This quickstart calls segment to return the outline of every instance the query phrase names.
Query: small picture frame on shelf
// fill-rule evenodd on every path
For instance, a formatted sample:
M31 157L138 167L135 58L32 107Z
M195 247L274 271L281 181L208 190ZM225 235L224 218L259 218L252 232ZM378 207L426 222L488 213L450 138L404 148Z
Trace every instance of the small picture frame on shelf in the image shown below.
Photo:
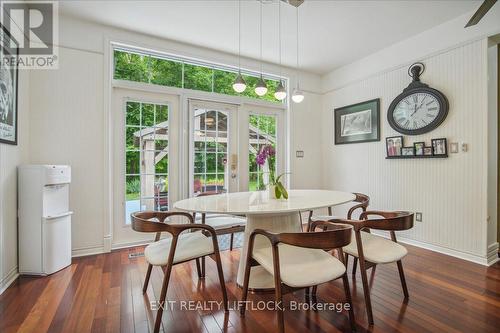
M433 152L432 147L424 147L424 156L432 156L433 154Z
M401 151L402 151L402 156L415 156L415 148L413 147L403 147Z
M434 156L447 156L447 139L445 138L439 138L437 139L433 139L431 140L432 144L432 151Z
M415 156L423 156L424 154L425 142L418 142L414 143Z
M400 156L401 156L401 151L403 144L403 136L397 136L393 137L387 137L386 140L386 147L387 157Z

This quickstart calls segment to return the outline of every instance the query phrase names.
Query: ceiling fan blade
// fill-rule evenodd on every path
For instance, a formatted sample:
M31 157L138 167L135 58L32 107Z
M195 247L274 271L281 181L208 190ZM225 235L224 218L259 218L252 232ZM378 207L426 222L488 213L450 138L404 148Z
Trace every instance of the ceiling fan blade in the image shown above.
M485 0L471 18L465 26L465 28L475 25L480 21L483 17L491 8L497 1L498 0Z

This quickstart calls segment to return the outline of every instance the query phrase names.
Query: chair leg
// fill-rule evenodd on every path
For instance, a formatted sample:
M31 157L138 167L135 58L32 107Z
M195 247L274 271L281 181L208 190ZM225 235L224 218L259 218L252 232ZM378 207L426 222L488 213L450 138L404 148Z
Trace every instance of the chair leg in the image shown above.
M276 306L276 310L278 318L277 317L278 323L278 328L280 333L284 333L285 328L284 327L284 306L283 302L282 293L281 282L278 283L280 284L275 284L275 290Z
M234 233L231 233L230 240L230 251L234 250L233 249Z
M400 259L397 263L399 274L405 298L409 298L409 295L405 278L402 262Z
M346 252L344 255L344 259L346 270L347 270L349 258L349 256Z
M196 258L195 260L196 264L196 267L198 278L202 278L201 266L200 265L200 258Z
M215 251L215 259L217 266L218 274L221 290L222 290L223 300L224 309L227 314L228 310L228 301L227 292L225 284L223 272L220 255L219 251Z
M313 297L315 297L317 293L317 285L311 287L312 291L311 293Z
M206 264L205 266L205 257L202 257L201 260L201 278L205 278L206 275L205 274L206 270L205 269Z
M356 273L358 258L356 257L354 257L353 262L352 275L355 275Z
M369 324L372 325L374 324L372 309L371 299L370 295L370 291L367 278L366 268L364 258L363 259L359 258L360 271L361 273L363 287L365 302L366 310Z
M154 333L160 332L159 331L161 325L163 310L165 305L165 301L167 293L170 275L171 275L172 265L173 264L167 264L167 265L164 276L163 283L160 296L159 305L156 317L154 329Z
M147 290L147 289L151 274L153 265L151 264L149 264L148 267L144 283L142 291L143 291L143 294L145 294Z
M244 281L242 291L242 297L240 307L240 315L244 317L246 309L246 304L248 293L249 280L251 267L250 266L250 260L246 260L246 263L244 277Z
M348 312L350 324L351 326L351 330L354 331L356 330L355 318L354 313L352 301L347 273L347 272L342 276L343 282L344 290L347 303L349 304L349 308Z

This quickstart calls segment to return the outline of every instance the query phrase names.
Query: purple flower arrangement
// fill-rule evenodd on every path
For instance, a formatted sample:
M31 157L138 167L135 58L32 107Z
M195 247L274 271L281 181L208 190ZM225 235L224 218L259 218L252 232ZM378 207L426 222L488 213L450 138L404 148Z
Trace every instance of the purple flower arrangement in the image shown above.
M278 199L282 197L285 199L288 199L288 193L283 185L280 180L285 173L281 174L276 179L275 174L275 169L274 165L276 153L276 151L274 147L270 145L264 145L259 152L256 157L256 163L261 167L268 161L269 165L270 181L269 187L270 186L274 187L274 196Z

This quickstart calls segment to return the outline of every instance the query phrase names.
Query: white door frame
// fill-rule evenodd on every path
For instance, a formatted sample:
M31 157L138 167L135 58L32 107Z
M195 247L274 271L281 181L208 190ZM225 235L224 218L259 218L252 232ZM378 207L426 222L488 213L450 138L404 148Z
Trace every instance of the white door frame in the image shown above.
M143 243L147 241L151 241L151 235L136 232L132 230L130 225L125 224L125 128L125 109L127 101L133 101L156 104L164 104L168 105L169 116L168 120L169 124L168 131L169 138L168 149L169 166L168 171L169 192L168 196L169 206L181 198L179 190L182 184L179 176L180 174L181 157L180 150L180 132L182 120L180 116L179 107L179 96L173 95L162 94L131 89L119 88L113 88L112 101L112 124L113 140L111 146L114 164L112 181L113 183L113 198L112 207L113 211L112 232L112 248L131 245L135 243Z

